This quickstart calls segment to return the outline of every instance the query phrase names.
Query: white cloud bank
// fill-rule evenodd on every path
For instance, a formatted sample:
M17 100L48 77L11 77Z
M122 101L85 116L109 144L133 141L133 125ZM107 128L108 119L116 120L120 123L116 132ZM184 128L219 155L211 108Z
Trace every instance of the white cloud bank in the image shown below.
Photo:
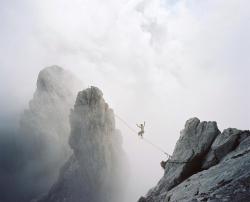
M2 0L0 8L0 44L0 64L1 72L0 76L1 118L4 119L9 113L24 107L35 89L35 81L38 71L46 66L56 64L71 70L88 85L96 85L103 89L106 98L118 114L133 124L140 121L146 120L146 136L171 152L182 128L186 119L196 116L203 120L217 120L221 129L230 126L245 129L249 128L250 115L250 87L249 83L250 67L250 23L250 2L245 0L206 0L202 1L192 0L136 0L132 1L122 0L94 0L90 1L82 0L27 0L23 1L13 0L6 1ZM131 160L132 176L134 180L130 196L133 201L155 184L162 174L158 163L164 156L135 138L129 136L130 132L125 127L118 123L123 132L125 141L125 148Z

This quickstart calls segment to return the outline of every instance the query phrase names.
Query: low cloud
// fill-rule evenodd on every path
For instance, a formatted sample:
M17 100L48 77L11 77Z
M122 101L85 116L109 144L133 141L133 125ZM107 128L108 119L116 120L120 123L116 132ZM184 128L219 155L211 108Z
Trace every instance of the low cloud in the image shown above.
M0 77L1 117L8 117L10 113L21 112L31 98L35 88L36 76L40 69L48 65L57 64L71 70L88 85L96 85L103 90L105 98L114 110L132 125L143 120L147 121L146 136L171 152L179 136L179 132L188 118L197 116L202 120L217 120L220 128L233 126L244 129L249 128L250 93L248 77L250 61L248 56L250 40L249 10L250 3L242 0L205 1L183 0L176 1L168 0L137 1L115 0L104 1L94 0L90 2L83 0L64 1L54 0L35 1L27 0L21 2L13 0L2 1L0 10L1 20L0 43L1 41L0 57L1 73ZM117 122L124 136L124 146L129 156L133 171L132 175L137 177L137 182L132 182L132 188L131 201L137 198L156 183L162 173L159 163L165 157L137 140L130 137L130 133L121 123ZM149 176L148 172L155 173ZM147 161L152 158L152 162Z

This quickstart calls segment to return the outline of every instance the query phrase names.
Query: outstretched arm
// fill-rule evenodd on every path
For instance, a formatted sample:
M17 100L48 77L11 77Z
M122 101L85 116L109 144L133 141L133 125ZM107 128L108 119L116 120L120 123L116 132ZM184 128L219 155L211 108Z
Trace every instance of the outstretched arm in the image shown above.
M140 128L140 127L137 123L136 126Z
M145 120L144 122L144 127L145 125Z

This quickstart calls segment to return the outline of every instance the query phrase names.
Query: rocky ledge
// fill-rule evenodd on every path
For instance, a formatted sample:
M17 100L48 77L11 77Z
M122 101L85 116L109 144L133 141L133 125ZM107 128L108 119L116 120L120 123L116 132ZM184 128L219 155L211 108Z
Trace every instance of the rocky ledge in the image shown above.
M164 175L157 185L148 192L146 196L139 199L139 202L196 202L201 201L218 202L223 201L246 202L250 200L250 131L245 131L232 128L226 129L221 133L218 129L216 122L202 122L197 118L192 118L186 122L185 127L182 131L173 153L172 158L165 161Z

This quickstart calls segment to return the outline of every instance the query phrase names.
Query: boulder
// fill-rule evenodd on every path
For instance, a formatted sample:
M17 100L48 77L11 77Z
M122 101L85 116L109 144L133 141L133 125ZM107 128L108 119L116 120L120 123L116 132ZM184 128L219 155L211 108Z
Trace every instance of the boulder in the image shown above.
M230 128L225 130L219 135L218 136L213 143L209 152L203 163L202 167L203 169L207 169L212 166L217 164L220 160L235 148L238 144L239 139L241 136L241 131L236 129Z

